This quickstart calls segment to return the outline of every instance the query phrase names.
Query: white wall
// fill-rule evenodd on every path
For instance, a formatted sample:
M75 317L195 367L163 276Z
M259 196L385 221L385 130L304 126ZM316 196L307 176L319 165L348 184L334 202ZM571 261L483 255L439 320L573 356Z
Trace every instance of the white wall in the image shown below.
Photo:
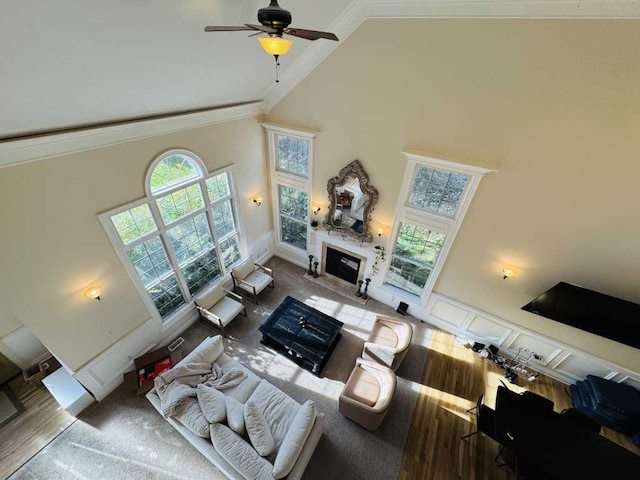
M249 244L271 230L270 217L251 205L251 194L267 191L263 133L257 117L150 138L0 170L0 248L3 252L0 279L2 305L0 311L0 333L14 330L21 325L28 327L57 357L74 370L91 360L148 319L149 314L95 215L144 196L144 181L147 168L157 155L170 148L182 148L195 151L211 171L235 163L240 194L238 207L241 217L241 224ZM83 289L94 282L102 286L102 301L89 300L82 296Z
M520 310L521 306L559 281L570 282L640 303L640 222L639 160L640 76L640 20L597 20L409 19L367 21L268 114L268 122L317 129L312 201L327 205L326 181L352 160L358 157L381 195L372 217L379 222L391 226L406 164L401 150L413 150L465 162L496 166L498 171L485 176L464 221L434 291L633 370L640 371L640 350ZM503 282L500 271L504 262L520 268L519 276Z

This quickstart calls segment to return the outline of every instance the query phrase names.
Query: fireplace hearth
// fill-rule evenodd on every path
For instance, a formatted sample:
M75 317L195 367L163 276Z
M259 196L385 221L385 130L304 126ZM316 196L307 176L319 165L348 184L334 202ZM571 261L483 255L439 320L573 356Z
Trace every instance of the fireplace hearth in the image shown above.
M326 251L325 268L325 272L341 279L354 285L357 285L358 277L361 261L359 258L327 246Z

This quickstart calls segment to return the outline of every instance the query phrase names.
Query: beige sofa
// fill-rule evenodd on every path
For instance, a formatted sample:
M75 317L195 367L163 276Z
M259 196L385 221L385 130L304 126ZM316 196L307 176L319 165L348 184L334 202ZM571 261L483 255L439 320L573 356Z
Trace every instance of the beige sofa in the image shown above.
M244 408L244 418L247 419L247 405L257 408L266 422L273 438L273 451L265 456L259 455L252 443L256 443L251 435L239 435L231 429L231 415L228 419L229 427L222 422L211 425L203 423L197 402L176 410L177 414L165 419L222 472L230 479L265 479L270 480L282 478L289 480L300 479L322 435L324 420L323 414L316 412L311 401L302 405L225 354L221 336L207 338L175 367L196 362L213 362L224 369L239 368L247 375L241 383L223 391L225 397L230 397ZM158 412L162 412L160 399L154 387L146 396Z

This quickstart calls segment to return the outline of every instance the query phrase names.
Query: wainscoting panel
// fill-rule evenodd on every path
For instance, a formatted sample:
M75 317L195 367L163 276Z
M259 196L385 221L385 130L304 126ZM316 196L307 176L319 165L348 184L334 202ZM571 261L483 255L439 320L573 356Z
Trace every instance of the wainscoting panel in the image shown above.
M81 368L75 373L75 377L91 392L98 401L103 399L123 381L123 373L134 368L133 359L146 352L156 347L159 336L159 328L155 320L149 319Z
M520 358L527 358L532 351L542 357L540 361L530 360L529 367L565 383L570 384L583 379L590 374L633 386L640 389L640 373L623 368L589 353L577 349L475 308L466 304L436 293L432 293L426 305L426 321L467 340L496 345L504 355L514 358L520 351Z
M510 339L505 345L504 350L514 357L519 354L521 358L526 357L534 353L542 357L538 362L543 365L547 365L557 357L562 352L557 346L523 332L519 332Z
M465 321L469 315L469 311L447 302L436 299L433 303L432 307L430 310L430 314L437 318L441 321L457 328L462 328Z
M601 377L612 378L618 373L618 369L609 365L599 362L595 359L587 356L576 353L571 353L561 359L563 360L553 366L554 370L562 373L576 380L580 380L584 378L589 374Z
M483 336L490 343L496 345L502 345L506 338L510 336L513 330L504 325L498 324L490 320L479 315L474 315L466 328L466 331L477 337Z

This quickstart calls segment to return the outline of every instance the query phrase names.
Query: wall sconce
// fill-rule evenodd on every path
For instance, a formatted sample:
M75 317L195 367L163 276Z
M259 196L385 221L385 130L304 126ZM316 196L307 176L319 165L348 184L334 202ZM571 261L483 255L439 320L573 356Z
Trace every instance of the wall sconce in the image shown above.
M377 231L378 237L382 237L382 236L384 233L384 229L382 228L378 228Z
M312 211L313 215L314 215L318 214L321 210L321 207L319 206L312 206Z
M261 206L263 202L263 197L254 197L253 199L253 203L257 205L257 206Z
M513 277L517 275L517 271L514 267L510 266L504 266L503 270L502 271L503 275L503 279L505 279Z
M89 287L84 290L83 295L88 298L95 299L99 301L100 300L101 290L100 286L96 285L94 285Z

